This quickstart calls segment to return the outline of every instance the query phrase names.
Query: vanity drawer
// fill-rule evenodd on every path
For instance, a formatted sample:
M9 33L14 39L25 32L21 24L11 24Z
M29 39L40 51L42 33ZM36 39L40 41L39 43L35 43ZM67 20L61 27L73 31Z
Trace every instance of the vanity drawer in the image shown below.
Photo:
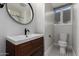
M34 53L30 56L43 56L44 54L43 53L44 51L42 46L41 46L36 49L38 50L35 49Z
M31 43L32 42L26 42L28 43L24 43L17 46L15 47L17 48L16 51L17 52L16 55L21 56L19 55L24 56L29 55L29 53L30 53L32 48Z
M14 45L8 41L6 39L6 53L8 53L7 56L10 56L15 55L15 51L14 53L15 49L15 45Z
M44 50L43 43L43 37L39 38L38 38L34 40L27 42L17 45L12 44L12 43L7 40L6 41L6 52L9 53L9 56L28 56L39 55L37 56L43 55L44 52L42 51Z
M35 40L33 40L31 41L32 45L32 48L36 48L43 45L43 37L39 38Z

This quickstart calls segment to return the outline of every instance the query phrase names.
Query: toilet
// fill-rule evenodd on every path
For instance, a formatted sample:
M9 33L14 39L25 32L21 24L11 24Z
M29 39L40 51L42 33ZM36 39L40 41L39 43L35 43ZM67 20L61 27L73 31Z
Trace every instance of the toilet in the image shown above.
M67 41L67 34L65 33L60 33L60 41L59 39L58 44L60 48L60 55L65 56L66 54Z

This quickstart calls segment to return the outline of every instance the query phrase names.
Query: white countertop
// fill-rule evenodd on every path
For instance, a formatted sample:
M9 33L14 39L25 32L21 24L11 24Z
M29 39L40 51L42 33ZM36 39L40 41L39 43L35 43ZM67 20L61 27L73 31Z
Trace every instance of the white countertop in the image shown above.
M30 41L38 38L43 37L43 34L29 34L27 38L26 35L20 35L14 36L16 35L7 36L7 40L16 45L17 45Z

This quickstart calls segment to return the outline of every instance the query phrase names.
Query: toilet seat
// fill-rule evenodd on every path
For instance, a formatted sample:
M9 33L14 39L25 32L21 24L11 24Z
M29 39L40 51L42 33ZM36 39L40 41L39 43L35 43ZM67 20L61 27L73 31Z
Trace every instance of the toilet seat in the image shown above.
M58 42L59 46L64 47L68 46L67 45L67 42L61 41L59 40Z

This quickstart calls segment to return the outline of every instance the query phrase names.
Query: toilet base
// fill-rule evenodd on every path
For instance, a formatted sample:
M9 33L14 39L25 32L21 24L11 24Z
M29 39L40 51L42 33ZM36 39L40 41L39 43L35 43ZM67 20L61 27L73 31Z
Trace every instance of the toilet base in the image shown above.
M66 56L66 48L64 47L60 47L60 56Z

